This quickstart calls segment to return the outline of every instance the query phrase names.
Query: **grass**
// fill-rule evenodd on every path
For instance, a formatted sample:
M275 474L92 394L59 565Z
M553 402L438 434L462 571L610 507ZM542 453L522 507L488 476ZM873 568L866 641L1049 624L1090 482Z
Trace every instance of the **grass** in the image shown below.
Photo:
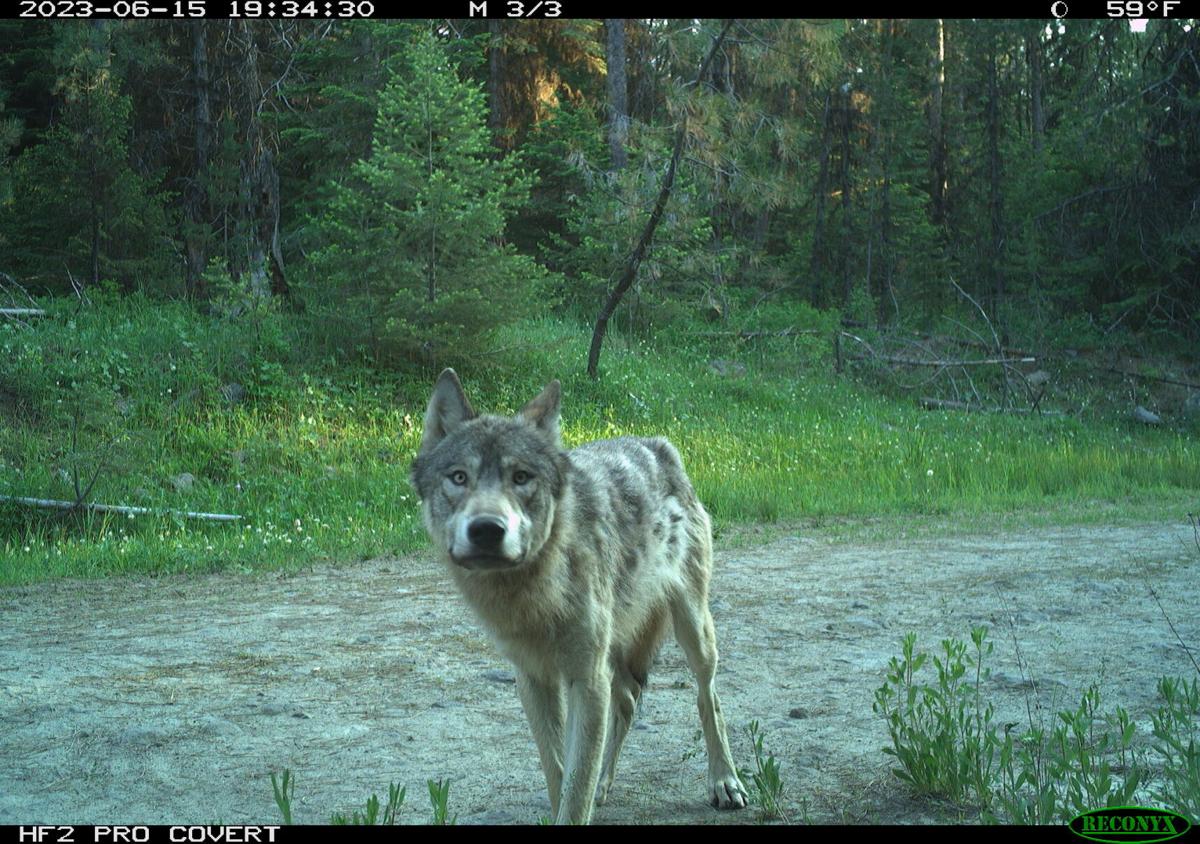
M71 499L94 479L88 501L150 507L164 515L129 517L91 512L66 516L0 503L0 585L57 578L232 569L251 572L401 553L425 546L419 511L406 477L435 369L392 374L320 357L306 349L301 321L268 311L233 320L199 315L182 305L98 295L90 307L47 301L50 316L29 327L0 323L0 495ZM1184 514L1200 490L1200 452L1189 430L1148 429L1104 416L1035 418L927 412L835 375L810 345L767 359L724 343L650 344L610 335L599 383L581 374L588 333L585 327L545 320L500 336L494 357L455 364L477 409L512 413L553 376L564 380L564 437L568 445L619 434L663 434L675 441L718 528L756 522L1029 513L1079 513L1103 507ZM194 510L240 514L242 521L226 526L183 519L167 510ZM707 361L742 355L752 374L728 379L712 372ZM247 399L231 404L225 395L232 383L245 387Z

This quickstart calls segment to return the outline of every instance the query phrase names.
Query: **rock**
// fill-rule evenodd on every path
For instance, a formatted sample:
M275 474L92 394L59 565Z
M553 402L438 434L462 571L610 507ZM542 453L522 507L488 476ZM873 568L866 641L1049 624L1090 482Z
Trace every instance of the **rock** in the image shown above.
M172 404L173 407L178 407L196 403L199 399L201 395L201 391L197 388L193 388L179 394Z
M847 616L844 620L846 624L866 629L884 629L886 625L875 619L862 615L854 615L852 616Z
M242 733L241 727L231 721L215 716L210 715L200 716L195 725L199 731L203 733L221 736L235 736Z
M184 492L189 490L193 487L195 480L195 476L190 473L185 472L171 478L170 481L177 492Z
M136 405L132 399L128 398L120 398L115 401L115 406L118 412L124 417L129 417L134 412Z
M247 392L242 384L235 382L230 382L220 387L219 391L222 397L228 404L233 405L240 403L246 397Z
M1189 395L1183 406L1183 410L1186 415L1193 417L1200 417L1200 391L1192 391Z
M790 709L789 713L789 717L795 719L804 719L810 716L809 710L803 707L798 707Z
M709 362L709 366L710 370L723 377L740 377L746 375L747 371L746 365L740 362L723 360L718 359Z
M133 726L123 729L116 737L116 744L139 747L149 747L164 744L167 739L167 735L161 731L149 728L137 726Z
M1047 383L1052 379L1048 372L1039 369L1025 377L1028 384L1035 387L1043 385Z
M502 670L490 670L483 673L484 678L495 682L506 683L515 683L515 677L513 673Z
M1162 423L1161 418L1152 412L1139 405L1134 408L1133 415L1134 419L1148 425L1158 425Z

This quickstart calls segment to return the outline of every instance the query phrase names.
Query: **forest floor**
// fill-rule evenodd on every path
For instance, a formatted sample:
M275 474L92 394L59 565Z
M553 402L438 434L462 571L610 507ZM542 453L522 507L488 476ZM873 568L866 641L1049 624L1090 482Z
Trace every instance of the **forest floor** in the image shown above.
M428 822L426 779L450 778L450 812L461 823L534 823L550 812L543 779L507 664L497 655L438 564L425 553L289 573L196 575L57 581L0 591L0 823L280 823L268 774L289 769L295 774L294 817L298 823L325 823L396 781L409 789L400 822ZM945 523L941 529L909 531L903 519L868 534L812 527L738 528L719 537L712 597L721 657L718 687L739 765L754 763L745 727L757 719L781 768L790 821L863 823L955 820L942 806L915 798L889 773L888 734L871 701L905 632L916 631L920 648L934 652L946 636L967 640L972 626L986 624L996 647L985 692L996 704L998 722L1052 721L1057 709L1074 708L1088 685L1099 683L1106 708L1127 707L1145 741L1160 675L1195 675L1191 662L1150 594L1153 586L1187 645L1200 644L1200 554L1191 525L1160 523L1010 528ZM617 784L596 823L750 823L761 820L754 809L727 814L707 807L695 683L673 640L661 652L621 759Z

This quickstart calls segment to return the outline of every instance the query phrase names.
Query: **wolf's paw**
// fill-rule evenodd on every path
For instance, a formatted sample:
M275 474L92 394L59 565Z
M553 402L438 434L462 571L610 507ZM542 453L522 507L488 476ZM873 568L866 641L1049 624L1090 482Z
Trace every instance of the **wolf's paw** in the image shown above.
M711 806L723 809L738 809L745 808L748 803L748 796L739 779L733 773L724 776L711 778L709 788L709 801Z
M612 784L607 782L603 778L597 786L595 794L594 803L595 807L600 807L604 805L609 794Z

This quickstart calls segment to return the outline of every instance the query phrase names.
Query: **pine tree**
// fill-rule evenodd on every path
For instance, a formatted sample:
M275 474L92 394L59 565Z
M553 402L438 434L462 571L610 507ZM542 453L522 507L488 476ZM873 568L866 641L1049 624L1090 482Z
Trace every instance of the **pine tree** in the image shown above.
M102 279L114 280L124 289L173 287L176 281L164 233L171 230L157 176L137 171L130 162L129 139L132 126L132 107L113 62L112 28L101 21L85 28L65 25L60 31L55 58L59 69L58 94L62 103L59 117L45 133L41 143L26 149L15 162L13 180L15 201L5 205L0 216L0 242L11 257L13 269L23 277L50 279L65 287L64 268L79 282L94 284Z
M527 199L531 180L517 169L511 158L495 161L486 124L487 106L481 89L460 80L441 43L423 36L408 48L408 66L395 75L380 96L371 157L354 165L351 178L339 185L329 209L319 223L327 245L312 257L308 287L314 308L334 340L362 347L375 357L448 358L478 350L493 327L530 316L544 270L502 242L507 218Z

